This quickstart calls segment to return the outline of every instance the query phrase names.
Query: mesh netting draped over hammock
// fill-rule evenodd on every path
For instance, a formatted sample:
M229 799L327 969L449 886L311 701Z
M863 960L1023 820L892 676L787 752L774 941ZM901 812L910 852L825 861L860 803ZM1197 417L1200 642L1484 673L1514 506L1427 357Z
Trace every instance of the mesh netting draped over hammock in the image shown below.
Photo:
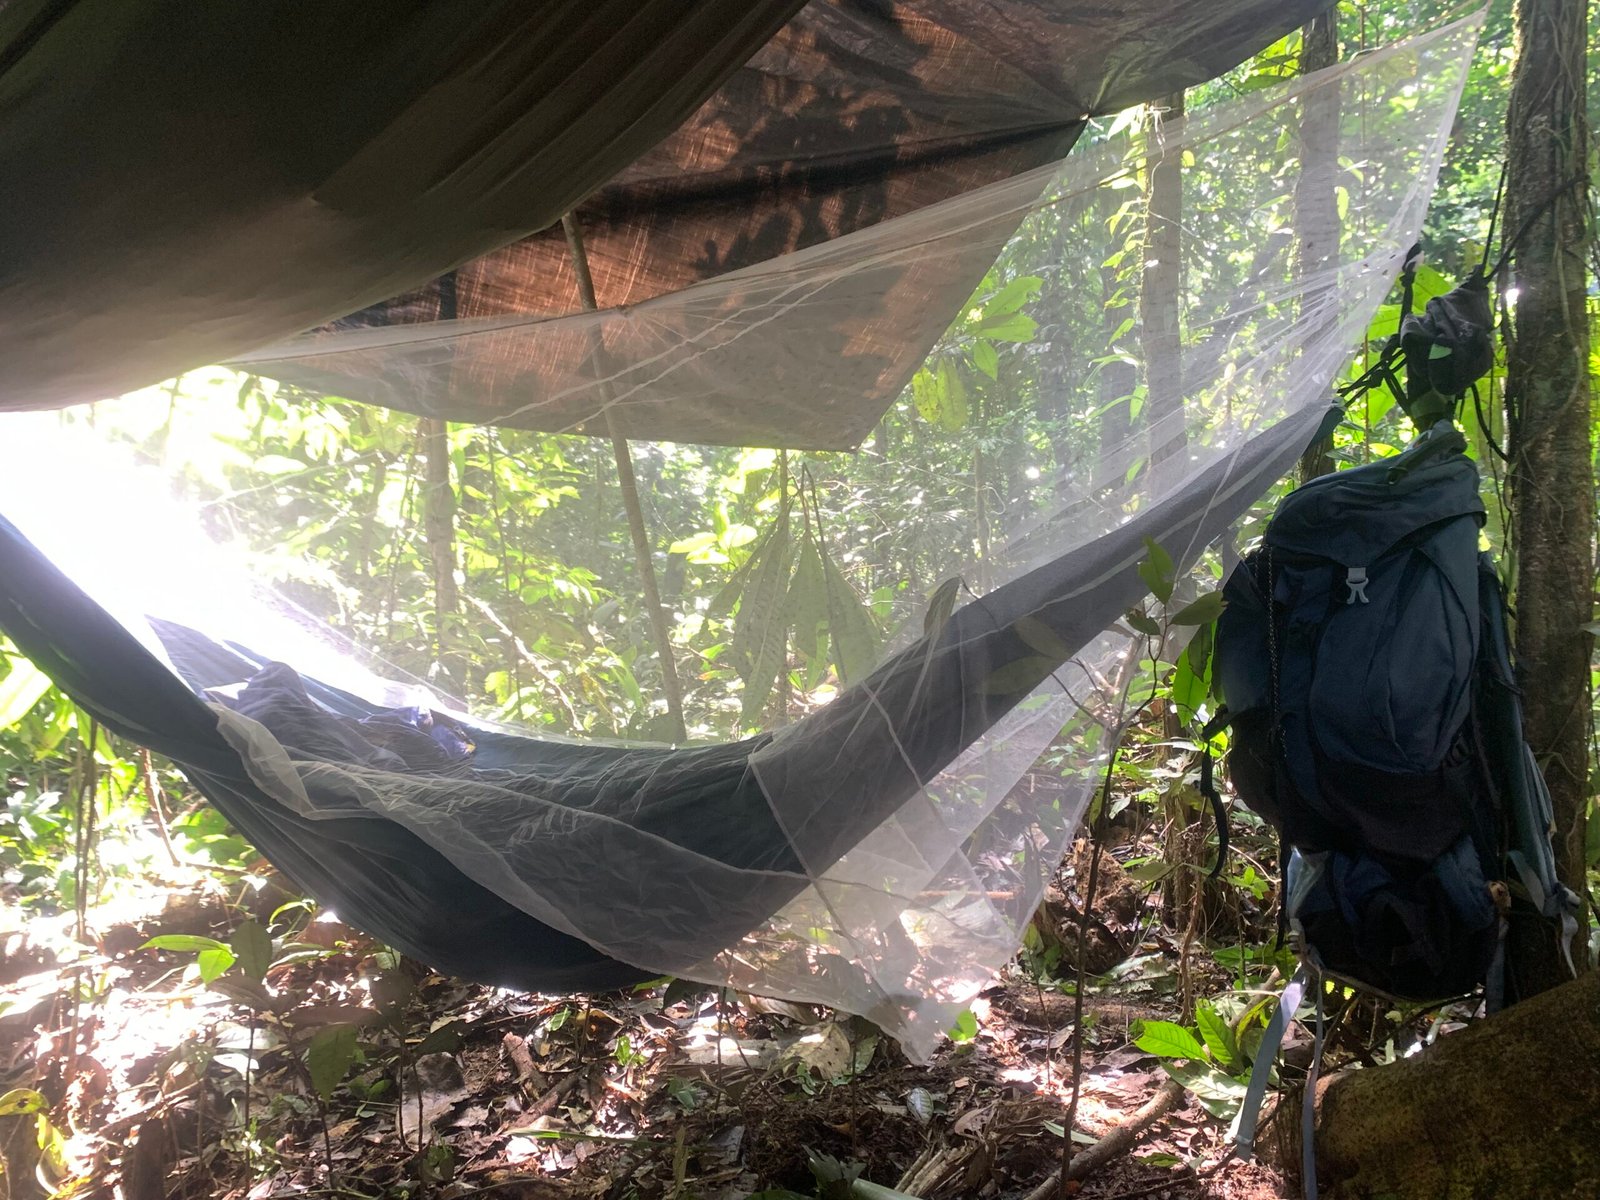
M1183 565L1198 561L1293 462L1327 417L1331 380L1358 344L1421 223L1477 32L1471 20L1143 133L1133 130L1069 160L637 307L560 325L476 323L430 343L393 328L340 334L341 370L399 388L438 388L502 354L541 364L543 395L588 391L598 405L667 404L692 412L697 395L738 392L822 425L854 387L854 361L894 341L873 323L885 297L926 264L983 253L1043 279L1026 308L1039 332L1022 347L1035 393L986 423L970 412L958 376L982 367L1006 305L965 313L903 405L923 414L910 429L940 465L921 483L894 471L895 454L808 460L814 486L771 511L738 603L827 607L893 559L874 539L874 500L910 511L893 535L916 574L879 597L883 615L903 623L876 665L793 723L742 740L740 714L707 706L697 724L709 742L677 748L553 740L464 712L391 665L407 635L308 604L332 564L298 568L291 599L261 580L287 574L288 553L266 536L219 548L197 532L236 522L241 498L200 488L206 462L248 435L177 392L99 405L92 420L9 416L0 428L52 477L10 472L1 487L0 628L106 724L175 758L227 816L287 874L354 923L441 968L507 986L564 990L674 974L865 1013L920 1055L1016 947L1081 813L1146 647L1116 623L1148 590L1137 569L1152 541ZM1115 301L1131 231L1153 220L1141 182L1156 161L1185 178L1182 269L1174 273L1170 354ZM157 438L190 506L116 469L117 443ZM638 446L655 491L708 485L693 447ZM703 574L677 598L680 639L727 618L714 601L730 580ZM972 486L965 469L1000 438L1013 450L1004 485ZM315 556L323 534L292 533L300 505L289 476L277 485L284 538ZM489 601L476 606L499 653L535 660ZM572 489L539 497L535 532L574 520ZM627 542L604 502L582 516L595 544ZM966 598L947 618L927 609L929 588L959 578ZM60 496L59 453L76 456L70 505ZM1338 218L1308 240L1308 214L1326 209ZM845 641L837 610L810 623ZM632 585L616 574L594 588L622 598Z

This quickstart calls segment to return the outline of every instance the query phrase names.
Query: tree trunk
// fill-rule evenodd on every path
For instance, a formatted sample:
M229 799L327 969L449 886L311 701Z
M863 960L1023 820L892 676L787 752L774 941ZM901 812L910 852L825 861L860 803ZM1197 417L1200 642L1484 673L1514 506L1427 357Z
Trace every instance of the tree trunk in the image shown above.
M1592 637L1583 629L1592 619L1594 507L1590 433L1589 338L1585 307L1587 230L1585 189L1575 182L1587 163L1584 0L1517 0L1514 11L1516 54L1508 119L1509 159L1505 222L1517 292L1508 357L1506 399L1510 437L1512 530L1515 565L1515 632L1528 738L1548 782L1554 803L1558 868L1565 884L1584 895ZM1559 983L1566 975L1552 938L1513 944L1513 964L1524 992ZM1582 932L1573 953L1579 958L1587 940Z
M423 501L424 536L430 560L435 602L435 649L437 661L448 667L452 658L448 648L452 640L452 623L460 605L455 575L456 570L454 535L455 498L451 477L447 424L439 419L423 418L419 423L425 466Z
M1305 98L1301 116L1299 146L1302 167L1295 200L1296 272L1302 285L1324 271L1328 288L1337 285L1330 272L1337 265L1340 234L1336 191L1339 166L1337 159L1341 113L1339 89L1323 87ZM1337 9L1330 9L1303 28L1299 72L1307 74L1336 65L1339 57ZM1331 434L1314 442L1299 462L1302 482L1329 473L1334 469ZM1331 297L1309 290L1301 296L1301 312L1320 307Z
M1114 467L1116 483L1133 464L1132 436L1134 429L1132 398L1137 382L1136 369L1127 358L1109 358L1097 367L1097 406L1099 413L1099 456L1103 469L1109 473ZM1102 297L1102 320L1106 342L1104 353L1108 356L1118 353L1120 343L1125 336L1124 323L1131 328L1136 315L1131 299L1134 276L1131 263L1138 247L1128 247L1121 260L1107 259L1099 268ZM1104 193L1095 219L1108 224L1114 220L1119 206L1116 199L1120 193L1110 189L1100 189Z
M1337 1074L1320 1088L1316 1139L1318 1185L1325 1200L1538 1200L1600 1196L1600 974L1594 972L1442 1039L1421 1053L1386 1066ZM1291 1101L1272 1122L1270 1151L1285 1164L1298 1164L1299 1104Z
M1186 442L1183 412L1183 380L1180 314L1182 283L1181 261L1183 206L1181 150L1166 152L1161 149L1161 123L1184 118L1184 98L1181 92L1161 101L1166 113L1152 117L1149 130L1151 152L1141 299L1142 341L1145 360L1147 425L1150 431L1151 479L1157 487L1180 465Z

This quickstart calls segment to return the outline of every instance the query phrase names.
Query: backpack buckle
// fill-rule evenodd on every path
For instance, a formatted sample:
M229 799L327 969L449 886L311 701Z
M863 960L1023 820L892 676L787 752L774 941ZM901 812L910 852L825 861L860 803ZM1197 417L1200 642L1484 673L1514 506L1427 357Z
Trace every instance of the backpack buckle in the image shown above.
M1366 588L1369 581L1365 567L1350 567L1347 572L1346 583L1350 590L1346 603L1352 605L1358 602L1365 604L1369 603L1369 599L1366 593Z

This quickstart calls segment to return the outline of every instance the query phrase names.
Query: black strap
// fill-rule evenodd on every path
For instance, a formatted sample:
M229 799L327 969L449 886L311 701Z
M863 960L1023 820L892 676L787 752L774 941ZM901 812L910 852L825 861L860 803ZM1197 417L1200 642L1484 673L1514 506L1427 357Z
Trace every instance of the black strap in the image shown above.
M1232 722L1232 714L1223 706L1202 731L1203 748L1200 765L1199 793L1209 802L1218 834L1218 855L1215 863L1207 875L1209 881L1219 877L1227 858L1230 841L1230 832L1227 814L1214 782L1214 762L1211 746L1212 739Z
M1422 259L1422 248L1420 242L1413 245L1405 256L1400 276L1401 290L1400 313L1395 332L1387 339L1375 362L1357 378L1337 389L1341 399L1347 403L1382 383L1388 386L1397 403L1404 409L1408 403L1406 390L1398 374L1398 368L1404 361L1401 334L1406 318L1413 314L1414 302L1415 276Z

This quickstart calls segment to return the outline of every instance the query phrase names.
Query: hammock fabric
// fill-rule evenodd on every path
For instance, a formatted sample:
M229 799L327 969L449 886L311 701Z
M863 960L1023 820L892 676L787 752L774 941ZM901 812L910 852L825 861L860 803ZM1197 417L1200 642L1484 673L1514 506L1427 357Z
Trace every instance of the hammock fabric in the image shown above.
M352 777L375 787L432 787L441 808L475 799L556 797L556 807L609 815L627 830L618 843L657 838L734 869L728 887L695 891L685 916L707 961L738 942L792 899L816 864L831 864L910 798L1148 590L1138 571L1148 537L1164 545L1203 546L1216 538L1308 446L1321 414L1303 410L1123 527L958 609L937 633L917 640L798 727L736 743L688 748L590 746L527 738L414 710L382 709L180 625L160 621L155 627L183 683L0 517L0 626L19 648L110 730L169 756L267 859L349 921L441 971L497 985L552 992L619 987L661 974L617 959L526 914L462 872L434 847L398 822L369 820L347 794ZM299 816L261 789L248 765L248 732L229 738L228 711L258 723L293 758L330 768L306 780L315 817ZM643 878L636 897L620 898L629 855L610 862L587 847L568 858L579 871L607 871L592 884L605 903L657 914L683 904L683 880ZM808 797L819 822L777 820L767 797L769 787ZM1039 654L1037 632L1017 632L1031 620L1059 639L1053 655ZM244 686L219 714L198 694ZM548 826L518 835L561 837L557 811ZM637 963L661 951L643 944Z
M157 0L14 0L0 9L0 164L9 215L0 234L0 409L54 407L112 396L273 343L372 304L358 324L407 323L444 316L544 318L580 308L561 232L519 242L579 203L601 305L631 305L1060 159L1089 117L1209 79L1328 6L1328 0L1009 0L995 7L954 0L813 0L504 0L467 4L327 2L310 15L288 0L206 8L179 21ZM516 406L524 363L515 357L438 395L369 393L358 374L334 373L331 391L462 421L497 421ZM977 279L931 279L889 314L925 350ZM691 437L695 426L634 406L624 432L636 437ZM564 430L594 411L553 403L520 418L529 427ZM858 435L872 426L893 389L859 397ZM755 421L744 399L721 424ZM774 439L755 422L741 443Z

